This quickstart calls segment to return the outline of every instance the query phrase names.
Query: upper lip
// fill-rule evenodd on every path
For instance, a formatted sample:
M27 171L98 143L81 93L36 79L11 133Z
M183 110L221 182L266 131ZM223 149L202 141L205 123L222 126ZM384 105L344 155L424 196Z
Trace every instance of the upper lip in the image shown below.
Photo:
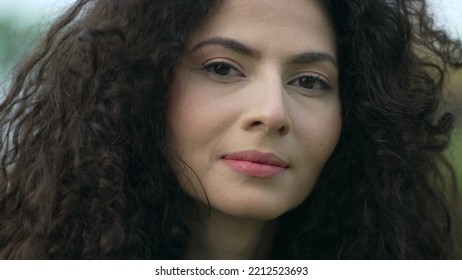
M256 150L248 150L244 151L240 151L224 155L222 158L227 160L246 161L275 166L286 168L288 167L288 163L276 155L272 153L261 152Z

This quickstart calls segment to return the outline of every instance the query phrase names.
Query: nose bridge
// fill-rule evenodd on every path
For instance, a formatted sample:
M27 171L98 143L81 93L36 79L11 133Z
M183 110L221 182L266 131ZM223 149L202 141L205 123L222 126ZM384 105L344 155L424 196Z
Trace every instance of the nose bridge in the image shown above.
M248 107L247 117L245 123L247 129L261 128L270 131L277 131L281 133L287 133L290 129L291 126L286 95L283 83L281 77L278 72L267 69L267 70L257 76L251 88L250 96L252 96L252 101L248 103Z

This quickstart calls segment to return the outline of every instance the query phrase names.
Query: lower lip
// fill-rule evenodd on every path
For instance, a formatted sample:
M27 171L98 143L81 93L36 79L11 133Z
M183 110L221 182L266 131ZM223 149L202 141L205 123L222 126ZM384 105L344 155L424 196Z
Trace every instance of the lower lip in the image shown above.
M270 165L247 161L233 160L223 159L223 162L233 170L248 176L262 178L269 178L277 176L284 172L286 168L278 166Z

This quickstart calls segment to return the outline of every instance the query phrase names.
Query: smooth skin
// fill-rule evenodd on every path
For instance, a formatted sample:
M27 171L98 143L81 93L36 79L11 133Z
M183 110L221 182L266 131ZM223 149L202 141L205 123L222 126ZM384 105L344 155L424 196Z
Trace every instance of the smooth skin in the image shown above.
M177 67L170 94L168 113L170 151L174 156L171 163L185 191L201 205L210 206L212 212L205 219L192 221L193 235L188 258L207 258L246 259L267 257L271 249L272 237L279 216L296 207L310 194L326 162L335 148L341 132L341 105L339 96L336 36L326 13L316 1L306 0L275 1L270 0L228 0L215 12L192 35L188 53ZM271 163L255 163L255 154L275 157L287 164L283 167L272 167ZM250 156L231 161L226 158L237 153Z

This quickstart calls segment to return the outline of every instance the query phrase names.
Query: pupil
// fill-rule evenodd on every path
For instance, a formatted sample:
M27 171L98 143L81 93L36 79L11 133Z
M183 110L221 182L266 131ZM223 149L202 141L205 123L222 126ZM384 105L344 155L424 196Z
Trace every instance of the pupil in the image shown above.
M305 88L314 88L316 81L317 80L311 77L302 77L299 82L300 86L301 86Z
M221 63L222 64L218 64L214 65L214 70L216 74L221 75L228 75L230 71L230 67L226 65Z

